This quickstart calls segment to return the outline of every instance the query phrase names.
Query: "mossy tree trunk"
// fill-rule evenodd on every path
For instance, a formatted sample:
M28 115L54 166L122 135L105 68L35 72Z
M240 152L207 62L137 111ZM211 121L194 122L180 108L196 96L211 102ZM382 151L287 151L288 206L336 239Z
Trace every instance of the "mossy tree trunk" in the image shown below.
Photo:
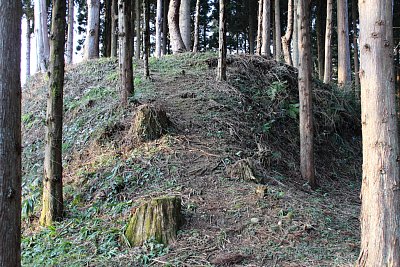
M288 3L288 19L286 32L284 36L282 36L282 44L284 57L285 63L291 66L293 65L292 57L291 56L290 45L292 37L293 27L293 0L289 0Z
M154 239L158 242L166 245L175 240L176 240L177 232L182 223L181 208L181 199L177 197L158 197L138 207L131 218L125 233L127 239L132 246L139 246L149 239Z
M195 12L194 29L194 37L193 52L196 53L198 52L199 46L199 28L200 10L200 0L197 0L196 3Z
M0 34L1 38L0 45L0 82L0 266L20 266L20 255L21 251L20 247L21 231L21 94L20 71L21 45L21 18L22 12L21 5L21 1L9 0L1 1L0 8Z
M141 51L141 9L141 5L140 7L141 1L139 0L135 0L135 13L136 31L136 39L135 56L136 60L140 61Z
M119 44L119 60L120 82L120 88L121 100L124 106L128 104L128 99L134 92L133 76L132 61L132 42L130 25L131 25L131 0L118 0L118 12Z
M143 0L143 4L144 32L144 54L143 58L144 64L144 75L145 79L150 77L149 65L150 45L150 26L149 19L150 13L149 0Z
M74 0L68 0L68 33L67 37L66 56L66 62L67 64L71 64L73 61L73 48L74 44L73 40L74 34Z
M66 1L58 0L53 1L52 20L52 28L50 44L49 90L47 104L45 149L42 209L40 219L40 225L51 225L54 221L59 220L63 217L63 210L62 169L62 136L63 114L63 95L64 73L65 32L66 24L65 15L66 17Z
M118 0L112 0L111 17L111 57L117 57L118 47Z
M257 55L261 55L262 39L262 29L263 11L263 0L259 0L258 11L258 15L257 32L257 40L256 53Z
M169 1L167 0L163 0L163 23L162 46L162 51L163 55L167 55L167 49L168 23L168 13Z

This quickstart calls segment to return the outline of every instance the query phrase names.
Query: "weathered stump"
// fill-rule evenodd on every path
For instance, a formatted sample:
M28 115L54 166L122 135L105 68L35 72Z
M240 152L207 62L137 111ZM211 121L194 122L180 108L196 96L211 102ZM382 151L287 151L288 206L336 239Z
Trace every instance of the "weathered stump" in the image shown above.
M182 223L181 206L181 199L178 197L165 196L165 197L154 198L138 207L132 216L126 230L125 235L131 246L141 246L146 240L153 239L159 243L167 245L171 242L176 240L177 232Z
M242 159L233 164L228 170L228 174L230 175L231 179L236 179L240 180L256 182L257 183L261 183L262 179L256 176L253 171L254 167L254 164L252 159L248 158L246 159Z
M172 124L166 114L166 112L159 107L156 107L152 105L145 104L138 107L130 130L130 135L139 142L155 140L159 138L166 133L168 128Z

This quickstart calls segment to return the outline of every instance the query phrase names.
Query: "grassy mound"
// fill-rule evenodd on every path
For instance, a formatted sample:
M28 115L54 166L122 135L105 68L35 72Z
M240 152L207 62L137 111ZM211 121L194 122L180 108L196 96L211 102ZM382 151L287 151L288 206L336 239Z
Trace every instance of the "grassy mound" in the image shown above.
M299 173L298 106L296 69L260 57L238 56L229 58L228 83L215 82L214 54L188 54L150 60L151 80L142 79L141 65L135 65L135 94L133 98L141 103L163 107L175 128L155 140L127 146L126 141L137 109L133 103L126 110L120 106L116 89L118 80L117 64L114 60L102 59L69 67L66 74L64 136L64 194L66 209L66 219L48 228L40 228L37 222L40 209L46 88L44 77L34 76L24 91L24 137L23 261L25 265L46 266L62 265L81 266L158 266L210 266L218 255L240 255L241 265L318 266L342 266L354 262L358 249L358 190L360 185L361 157L359 130L359 107L350 94L314 81L314 104L317 177L321 186L317 192L309 190ZM164 195L180 195L185 223L174 244L166 247L150 239L141 248L130 248L122 234L133 210L145 200ZM231 177L229 170L239 161L252 163L251 175L267 184L262 194L256 193L260 185Z

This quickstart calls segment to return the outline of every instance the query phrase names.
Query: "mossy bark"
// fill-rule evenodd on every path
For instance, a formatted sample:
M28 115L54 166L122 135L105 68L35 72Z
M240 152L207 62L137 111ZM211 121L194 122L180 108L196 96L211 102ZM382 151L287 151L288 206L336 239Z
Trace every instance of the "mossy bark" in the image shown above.
M168 118L165 111L160 108L155 107L151 105L142 105L138 107L132 126L130 130L130 135L135 139L140 142L145 141L154 140L161 137L167 130L171 123Z
M140 246L147 240L154 239L158 242L166 245L175 240L176 240L177 232L182 223L181 208L181 198L167 196L163 197L155 198L137 208L135 212L131 218L125 233L127 239L132 246Z

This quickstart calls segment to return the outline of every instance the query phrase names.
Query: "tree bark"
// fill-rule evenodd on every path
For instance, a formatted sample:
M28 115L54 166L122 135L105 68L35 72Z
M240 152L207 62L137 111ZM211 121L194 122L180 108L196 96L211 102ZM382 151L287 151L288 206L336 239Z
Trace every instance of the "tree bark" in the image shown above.
M257 55L261 55L262 39L262 33L263 13L263 0L259 0L258 11L258 15L257 32L257 42L256 53Z
M351 76L350 55L349 38L348 15L348 0L337 0L337 10L338 32L338 82L339 86L345 86L351 84Z
M219 0L219 56L218 65L217 76L217 80L221 81L225 81L227 77L226 76L226 71L227 67L226 62L227 51L226 42L226 17L225 0Z
M143 0L143 4L144 24L144 71L144 75L145 79L150 77L149 66L150 43L150 30L149 19L150 13L149 0Z
M298 46L299 48L299 76L298 80L299 86L299 94L300 106L299 110L300 120L300 160L301 174L303 179L307 180L311 188L316 188L317 184L316 183L314 166L313 137L313 125L312 102L312 68L310 26L310 8L308 0L299 0L298 10L299 18L298 30L299 34Z
M168 7L169 5L168 0L163 0L163 29L162 46L162 51L163 55L167 55L167 45L168 27Z
M66 1L60 0L53 1L52 18L52 26L50 50L49 87L47 106L45 144L44 174L43 183L42 211L39 221L41 225L46 226L50 225L55 221L62 219L63 214L62 161L62 137L63 115L63 99L64 67L65 38L66 20Z
M161 57L162 39L162 23L163 5L163 1L161 0L157 0L156 21L156 51L155 55L158 59L159 58Z
M263 0L263 9L262 16L263 14L262 25L262 41L261 54L269 58L271 54L270 46L271 44L271 39L270 18L270 6L271 8L270 0Z
M256 14L255 11L255 0L250 0L248 1L249 23L249 31L248 35L249 39L249 54L253 55L254 54L255 46L254 48L255 40L255 35L254 37L255 29L255 24L254 26L255 19L254 19Z
M293 28L293 0L288 0L288 19L286 32L284 36L282 38L282 45L283 49L284 59L286 63L287 64L291 66L293 65L290 49L290 45L292 36Z
M357 7L358 1L356 0L352 0L352 17L353 37L353 44L354 52L353 56L354 64L355 82L356 98L359 99L359 88L360 84L359 73L359 55L358 42L357 15Z
M279 0L274 0L275 6L275 49L275 57L276 61L280 61L282 57L281 40L281 32L280 13L280 5Z
M325 10L326 10L323 1L317 1L316 4L317 4L316 21L316 30L317 42L318 64L318 75L320 80L323 80L324 76L324 54L325 54L324 50L325 46L324 41L324 21L326 17Z
M100 0L88 0L88 19L86 36L85 47L85 52L84 57L86 60L90 59L99 58L99 33L100 11Z
M132 47L131 24L131 0L118 0L118 13L119 45L119 60L120 82L120 86L121 100L124 106L128 105L128 99L134 92L133 76L132 61Z
M194 28L194 39L193 52L196 53L197 53L199 49L198 50L199 42L199 27L200 9L200 0L197 0L196 3L195 15Z
M181 0L171 0L170 3L168 15L168 23L169 27L170 37L172 48L173 53L179 53L184 52L186 51L186 47L183 41L180 30L179 25L179 11Z
M136 17L135 15L136 29L136 44L135 57L137 61L139 61L141 56L141 15L141 4L140 0L136 0L135 3L135 9Z
M180 8L179 13L179 26L183 42L185 44L186 50L187 51L191 51L191 27L190 6L190 0L181 0Z
M300 0L294 0L293 5L293 15L294 13L293 20L293 28L292 47L292 56L293 66L297 68L299 63L299 52L298 41L299 37L298 26L298 20L299 22L298 15L298 1Z
M103 56L106 57L111 57L112 27L113 14L112 13L112 0L105 0L104 3L104 11L105 15L104 22L103 43Z
M111 17L111 57L115 58L119 54L117 53L118 51L118 0L112 0Z
M47 20L47 8L45 0L35 0L34 11L34 17L36 43L37 55L37 70L44 72L46 72L48 67L50 50L49 45L48 31Z
M31 63L30 65L31 57L31 21L28 17L26 20L26 80L28 81L30 77L30 73Z
M394 75L393 66L393 2L389 0L359 1L360 35L360 75L361 89L363 161L363 178L361 194L362 201L361 214L361 248L357 266L383 266L400 267L400 187L398 129L398 122L396 114Z
M327 0L327 12L326 21L325 42L325 49L324 70L324 77L323 82L328 85L331 81L332 73L332 42L331 44L332 37L333 19L332 21L333 13L333 0Z
M68 64L72 64L73 60L73 50L74 42L73 44L74 28L74 0L69 0L68 3L68 33L67 38L66 57L66 63Z
M21 249L20 245L21 235L21 132L21 94L20 71L21 45L21 20L22 14L21 1L7 0L0 3L0 14L2 14L0 21L0 34L1 38L0 47L0 67L0 266L21 266Z

